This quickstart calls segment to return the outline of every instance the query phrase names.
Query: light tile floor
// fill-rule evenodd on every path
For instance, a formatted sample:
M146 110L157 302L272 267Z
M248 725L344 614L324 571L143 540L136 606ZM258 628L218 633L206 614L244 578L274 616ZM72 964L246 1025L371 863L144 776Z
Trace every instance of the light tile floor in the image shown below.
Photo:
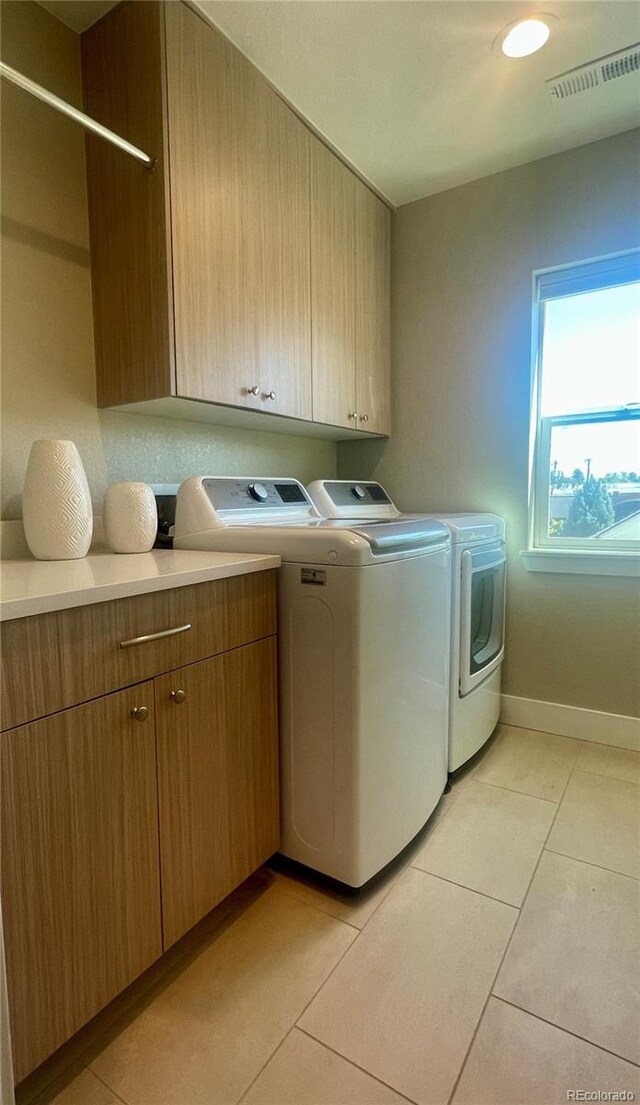
M502 727L482 757L454 782L428 827L384 879L367 894L350 896L279 870L262 875L261 892L157 991L100 1047L93 1046L79 1074L54 1098L55 1105L354 1105L559 1105L571 1090L640 1093L640 1019L637 979L640 925L639 885L640 754L520 729Z

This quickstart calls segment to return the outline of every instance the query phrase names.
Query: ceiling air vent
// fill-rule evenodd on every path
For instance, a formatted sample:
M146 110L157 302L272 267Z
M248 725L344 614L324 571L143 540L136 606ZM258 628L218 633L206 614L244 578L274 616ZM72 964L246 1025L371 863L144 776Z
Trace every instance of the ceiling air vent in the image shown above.
M586 92L599 87L617 79L640 71L640 43L638 43L545 81L551 102L558 102L580 93Z

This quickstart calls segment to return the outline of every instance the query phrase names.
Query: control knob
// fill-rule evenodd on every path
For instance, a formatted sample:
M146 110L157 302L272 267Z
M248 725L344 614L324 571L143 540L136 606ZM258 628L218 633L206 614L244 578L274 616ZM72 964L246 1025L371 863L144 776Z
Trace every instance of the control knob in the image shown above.
M351 490L354 497L359 500L363 500L366 496L366 492L363 487L359 485L355 485Z
M268 497L268 492L264 485L258 482L248 484L248 491L252 498L257 501L263 503L267 501Z

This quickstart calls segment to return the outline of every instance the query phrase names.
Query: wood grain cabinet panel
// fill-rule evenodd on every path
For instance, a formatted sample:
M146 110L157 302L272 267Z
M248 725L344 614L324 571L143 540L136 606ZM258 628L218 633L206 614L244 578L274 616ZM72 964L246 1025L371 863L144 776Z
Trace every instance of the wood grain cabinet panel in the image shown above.
M177 395L249 407L301 418L311 418L308 237L309 231L309 139L307 130L239 52L227 40L183 4L166 4L168 113L171 138L171 178L177 366Z
M358 425L363 431L390 434L390 210L359 180L356 184L355 229L355 345L356 407L358 414Z
M2 729L6 729L225 650L276 632L275 572L256 573L15 620L3 624L0 659ZM191 631L122 649L120 642L191 623Z
M278 766L275 638L269 638L171 673L155 680L157 731L164 944L170 946L278 848Z
M85 105L90 113L158 159L151 172L95 138L88 138L87 155L98 392L101 407L143 403L145 412L180 415L220 422L254 419L225 409L231 407L294 418L301 424L312 421L358 432L387 426L385 349L388 343L388 228L378 208L384 206L309 129L235 46L186 3L124 0L84 33L82 49Z
M266 83L262 76L241 56L243 109L243 225L245 294L256 339L261 408L268 412L308 420L312 419L312 398L309 237L310 233L310 134L301 121Z
M313 417L315 421L356 429L355 336L355 225L356 177L318 140L313 140L311 146L311 234Z
M2 779L2 896L15 1077L18 1082L81 1027L162 953L161 935L153 685L149 682L3 734L0 740ZM145 704L149 712L145 722L134 721L131 710Z
M101 407L144 400L171 393L174 385L174 349L168 173L164 94L164 23L161 6L155 3L122 3L81 36L85 109L94 117L157 159L152 172L95 136L86 137L87 173L98 400Z

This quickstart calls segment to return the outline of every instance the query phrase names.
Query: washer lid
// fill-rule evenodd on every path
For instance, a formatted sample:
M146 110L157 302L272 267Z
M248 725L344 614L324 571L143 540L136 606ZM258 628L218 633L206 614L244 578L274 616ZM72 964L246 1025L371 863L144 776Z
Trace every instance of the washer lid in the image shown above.
M452 542L456 544L475 541L504 540L505 534L505 524L502 518L492 514L484 513L471 514L461 513L442 514L435 512L429 516L446 525L451 533Z
M321 528L347 530L365 539L368 543L374 556L387 554L395 552L424 549L434 545L448 544L449 534L448 528L434 519L417 517L409 520L380 520L362 524L351 521L326 519L318 524Z

